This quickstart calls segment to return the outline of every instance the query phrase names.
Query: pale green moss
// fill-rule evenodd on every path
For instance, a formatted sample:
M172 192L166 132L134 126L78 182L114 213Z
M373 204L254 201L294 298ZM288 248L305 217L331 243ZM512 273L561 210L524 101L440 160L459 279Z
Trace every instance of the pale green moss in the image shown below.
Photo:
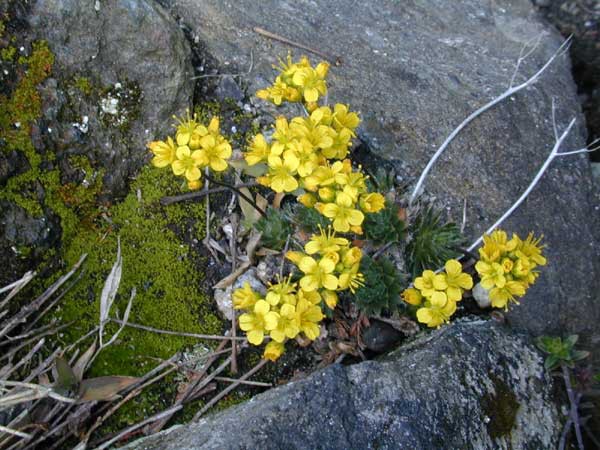
M130 320L145 325L168 330L213 334L221 332L222 324L214 312L211 300L204 295L201 289L202 275L198 272L204 262L190 251L189 246L180 240L170 227L184 227L195 221L204 221L202 204L191 203L171 205L165 208L158 203L159 198L173 191L174 178L168 171L146 167L131 187L131 192L121 203L109 209L108 214L112 223L95 230L82 230L68 247L64 258L70 264L74 263L83 252L89 254L85 267L87 274L67 296L59 313L63 321L76 320L76 325L68 330L65 340L73 341L93 327L98 322L99 296L105 279L115 259L117 236L120 236L123 258L123 276L116 305L123 312L132 287L137 289ZM97 360L93 370L94 374L115 375L139 375L147 371L150 365L155 364L149 357L168 358L183 347L198 342L194 339L163 335L128 328L121 335L118 343L105 350ZM168 216L180 218L181 223L171 223ZM114 331L116 327L110 327L108 332Z

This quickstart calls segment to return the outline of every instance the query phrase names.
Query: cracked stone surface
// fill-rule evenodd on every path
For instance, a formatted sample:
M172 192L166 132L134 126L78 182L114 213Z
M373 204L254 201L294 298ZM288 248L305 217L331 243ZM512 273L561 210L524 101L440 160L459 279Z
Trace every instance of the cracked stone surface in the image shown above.
M543 359L529 343L495 323L479 321L457 323L421 337L379 361L370 361L350 366L333 365L306 378L256 396L247 402L192 424L175 427L159 434L133 443L124 448L132 450L285 449L459 449L542 449L556 448L560 430L560 418L550 399L551 381L543 369Z
M522 47L533 38L542 35L539 47L523 64L515 82L521 82L543 65L563 41L559 34L546 23L527 0L468 0L459 2L421 0L368 2L350 1L277 1L161 0L165 7L186 26L224 73L244 73L253 68L245 78L249 94L268 85L275 75L272 66L290 50L296 57L307 52L257 34L252 28L259 27L342 60L341 66L331 66L329 102L345 102L363 114L359 137L379 156L393 165L405 181L415 181L437 147L467 115L506 90ZM556 101L558 127L563 129L573 117L578 121L563 150L572 150L585 146L585 123L571 74L569 56L558 59L536 84L478 118L459 135L433 168L424 188L454 221L461 222L463 201L467 201L466 234L473 241L503 214L527 187L554 144L551 115L552 98ZM541 277L522 302L508 314L510 324L535 334L579 333L590 350L600 342L600 245L600 206L593 196L590 165L585 155L555 160L535 190L503 227L511 232L544 234L549 265L542 270Z

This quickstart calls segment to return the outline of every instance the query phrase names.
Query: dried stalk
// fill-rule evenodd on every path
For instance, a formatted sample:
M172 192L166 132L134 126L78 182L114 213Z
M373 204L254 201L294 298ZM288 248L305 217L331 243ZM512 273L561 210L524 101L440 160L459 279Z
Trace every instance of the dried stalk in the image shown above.
M161 198L160 201L161 205L166 206L174 203L193 199L202 197L210 194L224 192L231 190L225 187L217 187L219 188L204 189L174 196L166 196ZM248 182L234 185L235 188L238 189L246 187L252 187L258 184L255 182Z
M516 68L511 79L508 89L503 93L475 111L456 127L436 151L427 164L414 188L409 201L409 207L418 196L426 178L435 163L455 137L472 121L477 117L501 102L536 82L543 73L552 63L556 58L567 52L571 42L571 36L560 45L560 46L544 65L533 75L520 85L516 86L512 85L519 69L521 62L531 54L536 49L540 39L526 54L527 44L522 50L517 62Z
M96 448L95 450L103 450L109 447L114 443L118 441L123 437L132 432L148 424L161 419L166 416L171 416L175 413L183 408L183 406L179 405L178 406L172 407L160 413L154 415L140 422L125 429L118 434L114 437Z
M25 322L29 315L40 308L45 301L57 291L62 284L63 284L76 272L87 256L87 254L84 254L68 273L60 278L39 297L35 300L23 308L16 314L1 325L2 329L0 329L0 338L4 336L19 324Z
M570 419L572 423L574 428L579 450L583 450L584 448L582 436L580 427L580 423L577 408L578 410L578 402L576 401L574 392L571 384L569 371L566 365L562 364L561 365L562 374L566 389L570 405Z
M240 385L244 381L255 373L263 367L268 361L268 360L263 359L256 365L238 380L226 388L217 395L212 399L199 411L194 415L193 421L199 420L201 416L219 401L228 394Z
M116 319L110 319L110 321L119 324L125 324L125 326L129 327L143 330L160 334L172 335L186 337L199 338L197 339L216 340L228 341L233 340L244 341L247 339L243 337L222 336L218 335L211 335L201 334L182 332L177 332L168 330L164 330L151 327L130 322L124 323L123 321Z

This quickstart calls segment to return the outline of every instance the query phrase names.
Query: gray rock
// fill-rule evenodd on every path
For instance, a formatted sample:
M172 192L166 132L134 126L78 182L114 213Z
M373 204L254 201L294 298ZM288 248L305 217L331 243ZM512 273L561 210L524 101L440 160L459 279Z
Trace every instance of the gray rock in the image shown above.
M221 77L216 89L215 92L216 97L221 101L229 99L237 102L244 100L244 94L232 76L225 76Z
M375 319L370 319L370 325L362 331L362 339L367 349L377 353L384 353L396 347L402 338L403 334L390 325Z
M123 196L126 192L127 182L149 158L146 143L154 138L162 138L171 130L172 116L189 106L193 90L190 50L182 31L164 9L152 1L140 0L108 0L100 2L100 10L95 10L93 2L83 2L76 0L45 0L35 2L27 19L34 38L47 40L56 58L53 74L57 80L48 82L43 93L45 120L53 130L52 137L44 145L53 145L66 154L84 154L91 158L98 169L105 169L104 188L109 196ZM88 95L71 88L76 77L87 78L93 89L92 93Z
M542 359L531 345L491 322L474 321L453 324L418 339L380 361L371 361L347 367L333 365L302 380L266 392L245 403L192 424L176 427L132 444L125 448L141 450L260 449L480 449L545 449L556 448L561 426L557 410L550 400L551 380L544 372Z
M306 52L254 33L253 27L259 26L286 38L342 59L340 67L331 67L329 102L344 102L362 113L360 136L375 154L390 162L405 181L415 180L442 141L467 115L507 89L519 53L526 43L543 32L539 47L524 63L515 81L521 82L544 64L562 42L561 37L540 19L528 0L489 2L469 0L459 2L414 0L409 2L385 1L376 2L322 1L311 4L280 0L223 2L212 0L170 0L171 13L181 16L212 58L222 64L224 73L242 73L250 68L250 55L254 54L252 70L247 79L249 93L266 86L275 76L271 66L290 49L296 57ZM519 197L543 162L553 143L551 100L556 98L558 126L562 129L574 116L579 121L564 146L565 151L584 146L585 128L567 57L560 57L536 84L481 116L458 136L435 166L425 187L458 223L461 219L463 200L467 199L467 233L473 241ZM600 338L600 300L600 249L593 234L598 225L600 209L593 209L590 203L590 168L586 155L557 159L527 200L503 227L525 236L530 230L545 236L549 264L521 304L508 314L510 324L537 334L579 333L589 348Z

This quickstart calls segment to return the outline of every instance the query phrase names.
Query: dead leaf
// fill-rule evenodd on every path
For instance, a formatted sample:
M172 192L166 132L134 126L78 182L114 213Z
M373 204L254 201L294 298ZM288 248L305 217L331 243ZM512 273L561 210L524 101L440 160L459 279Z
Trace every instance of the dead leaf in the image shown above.
M272 205L275 209L280 209L281 203L286 194L283 192L279 193L276 193L273 200Z
M55 361L56 372L57 374L57 378L55 383L55 387L60 389L71 390L76 385L78 381L73 371L65 359L61 357L57 357Z
M81 382L79 390L79 401L107 401L116 397L119 392L136 383L140 380L140 378L119 376L105 376L84 380Z
M260 218L261 214L257 211L253 205L240 196L238 196L239 205L243 215L245 222L250 226L254 225ZM251 199L253 197L249 189L245 187L241 187L243 188L239 188L239 191L246 196Z
M82 381L84 373L91 359L95 352L96 348L96 342L95 340L86 351L83 355L80 356L73 367L73 372L75 377L78 382Z

